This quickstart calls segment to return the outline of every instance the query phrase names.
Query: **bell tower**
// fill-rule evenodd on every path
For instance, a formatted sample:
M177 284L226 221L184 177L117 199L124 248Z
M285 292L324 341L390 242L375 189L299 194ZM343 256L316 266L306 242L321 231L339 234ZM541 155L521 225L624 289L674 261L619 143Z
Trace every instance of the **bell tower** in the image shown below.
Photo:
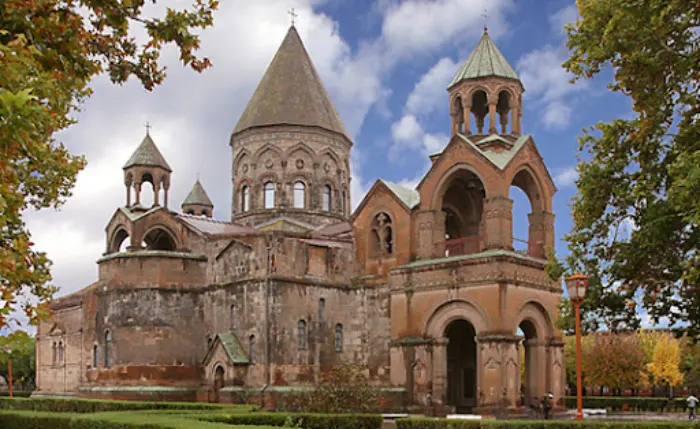
M163 189L163 205L166 209L168 205L168 192L170 185L170 177L172 170L150 136L148 132L141 143L123 167L126 190L126 206L133 211L147 210L151 207L143 207L141 203L141 196L142 184L148 182L153 186L154 197L153 200L153 207L161 206L161 202L159 198L160 190ZM135 200L132 206L131 193L132 187L135 192Z
M451 135L459 134L468 135L491 135L495 134L519 136L521 132L522 102L522 95L524 88L517 74L493 42L486 28L476 47L461 67L448 87L450 97Z

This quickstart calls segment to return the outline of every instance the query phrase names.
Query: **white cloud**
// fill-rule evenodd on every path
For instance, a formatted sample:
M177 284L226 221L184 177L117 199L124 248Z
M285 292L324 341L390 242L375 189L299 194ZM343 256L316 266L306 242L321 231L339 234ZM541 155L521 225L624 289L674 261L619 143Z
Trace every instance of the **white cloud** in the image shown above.
M561 169L555 173L554 180L557 186L562 187L567 187L575 184L575 180L578 178L578 173L575 166L571 166Z
M421 78L415 86L408 98L406 104L406 110L411 113L417 115L422 115L431 113L435 110L442 104L447 102L447 98L445 89L458 70L460 63L456 63L446 57L441 59L425 74Z
M561 100L554 100L547 103L543 115L541 119L547 128L554 129L566 127L570 122L572 110L570 106L566 104Z
M574 3L561 9L553 14L549 16L549 22L552 27L553 31L558 32L564 33L563 27L569 23L575 22L579 18L577 5Z

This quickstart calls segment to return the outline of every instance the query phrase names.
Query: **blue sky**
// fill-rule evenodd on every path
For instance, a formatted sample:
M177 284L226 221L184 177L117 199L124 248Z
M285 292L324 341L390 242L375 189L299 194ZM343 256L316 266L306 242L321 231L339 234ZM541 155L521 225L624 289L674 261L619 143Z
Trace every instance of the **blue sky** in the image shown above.
M555 229L559 239L570 229L569 201L575 192L576 139L583 127L631 114L630 103L605 89L612 76L607 71L593 81L572 85L561 64L567 57L563 24L577 19L574 0L268 0L264 1L226 0L215 14L215 26L202 32L201 54L210 57L215 67L200 74L179 66L177 51L167 48L161 59L169 69L165 83L152 92L144 91L136 81L114 87L104 75L93 81L94 94L77 116L79 123L57 136L73 153L86 155L88 166L79 176L73 195L60 211L46 210L25 214L35 244L54 261L53 276L63 295L82 289L98 279L96 261L105 250L104 228L117 207L126 203L121 167L142 140L146 121L152 123L151 136L173 169L169 208L177 210L198 176L215 205L214 217L229 221L231 200L231 156L228 141L233 128L289 28L288 9L296 8L297 28L331 98L354 141L352 157L352 198L355 206L379 177L409 186L416 184L427 170L428 156L446 146L449 128L447 85L480 38L486 23L494 41L521 78L526 90L524 97L523 132L532 135L559 189L554 199ZM521 191L514 191L514 236L526 239L529 204ZM149 7L148 14L162 15L165 3ZM558 240L557 251L564 256L566 245ZM135 37L143 38L143 30L135 30ZM183 7L189 1L180 1L176 6Z

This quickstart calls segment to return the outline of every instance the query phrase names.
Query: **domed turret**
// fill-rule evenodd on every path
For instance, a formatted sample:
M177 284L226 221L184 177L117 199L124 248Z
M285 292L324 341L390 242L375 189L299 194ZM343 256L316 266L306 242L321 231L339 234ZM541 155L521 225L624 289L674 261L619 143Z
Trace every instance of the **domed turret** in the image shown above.
M192 189L183 202L181 206L183 213L198 216L212 217L213 209L213 204L198 179L195 183Z

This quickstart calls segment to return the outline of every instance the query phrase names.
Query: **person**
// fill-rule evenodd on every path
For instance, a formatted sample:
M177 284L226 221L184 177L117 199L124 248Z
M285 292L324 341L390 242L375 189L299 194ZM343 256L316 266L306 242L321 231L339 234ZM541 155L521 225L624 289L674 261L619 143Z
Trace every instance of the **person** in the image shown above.
M551 407L551 401L553 397L551 393L548 395L543 396L542 401L542 408L545 420L549 420L549 414Z
M539 411L539 402L537 397L534 397L533 401L530 405L530 407L532 410L534 414L534 418L537 419L539 419L540 412Z
M689 410L689 420L693 422L696 418L695 413L695 409L697 405L700 400L691 393L689 397L687 399L687 403Z

